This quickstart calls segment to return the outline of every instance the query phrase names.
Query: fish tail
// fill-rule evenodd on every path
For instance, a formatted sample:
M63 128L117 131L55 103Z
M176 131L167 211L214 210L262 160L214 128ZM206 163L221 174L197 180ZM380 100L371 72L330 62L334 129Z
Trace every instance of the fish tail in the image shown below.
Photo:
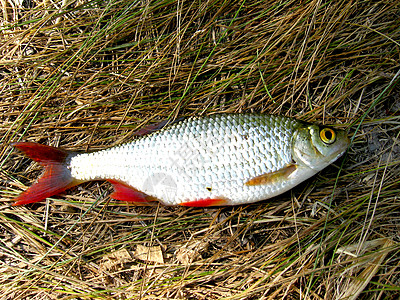
M14 206L23 205L40 201L64 191L69 188L79 184L83 182L72 177L70 171L67 167L66 162L67 158L73 153L57 148L32 142L18 142L11 145L22 152L28 157L42 165L45 169L44 172L35 183L17 197L12 205Z

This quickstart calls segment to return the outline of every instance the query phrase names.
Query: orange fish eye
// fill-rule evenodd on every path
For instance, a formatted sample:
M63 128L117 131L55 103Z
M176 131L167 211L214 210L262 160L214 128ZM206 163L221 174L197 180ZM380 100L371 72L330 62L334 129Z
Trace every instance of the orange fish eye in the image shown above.
M334 130L330 128L323 128L320 132L320 137L322 141L326 144L331 144L335 142L336 138L336 134Z

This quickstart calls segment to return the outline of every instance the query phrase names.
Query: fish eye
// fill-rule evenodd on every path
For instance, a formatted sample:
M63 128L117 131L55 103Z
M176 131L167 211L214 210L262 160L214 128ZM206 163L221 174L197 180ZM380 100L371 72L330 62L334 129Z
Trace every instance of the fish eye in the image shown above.
M336 136L335 131L330 128L323 128L320 132L320 137L322 141L326 144L331 144L335 142L336 138Z

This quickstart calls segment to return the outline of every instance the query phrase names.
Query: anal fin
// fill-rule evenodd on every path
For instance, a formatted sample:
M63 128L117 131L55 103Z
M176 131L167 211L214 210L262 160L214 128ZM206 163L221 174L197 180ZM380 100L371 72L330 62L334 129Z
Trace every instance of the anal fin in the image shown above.
M291 163L280 169L276 171L268 173L263 174L250 179L244 184L249 186L264 185L268 184L281 180L287 180L292 173L297 170L297 165L293 163Z
M138 202L140 203L156 201L157 199L142 192L141 192L134 188L122 182L115 180L108 179L110 180L106 180L112 184L114 188L114 192L110 195L110 197L116 200L118 200L130 202Z

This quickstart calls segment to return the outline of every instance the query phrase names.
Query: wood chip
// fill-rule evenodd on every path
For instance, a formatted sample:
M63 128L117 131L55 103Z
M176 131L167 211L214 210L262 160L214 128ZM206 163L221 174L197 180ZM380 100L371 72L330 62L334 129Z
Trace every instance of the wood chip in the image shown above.
M101 269L109 271L110 270L120 270L122 269L124 264L128 262L132 262L133 260L129 252L125 249L121 249L104 256L101 263L100 262Z
M159 246L153 246L149 247L141 245L137 245L137 247L134 253L134 256L138 259L145 261L159 263L163 264L164 263L164 259L161 247Z

